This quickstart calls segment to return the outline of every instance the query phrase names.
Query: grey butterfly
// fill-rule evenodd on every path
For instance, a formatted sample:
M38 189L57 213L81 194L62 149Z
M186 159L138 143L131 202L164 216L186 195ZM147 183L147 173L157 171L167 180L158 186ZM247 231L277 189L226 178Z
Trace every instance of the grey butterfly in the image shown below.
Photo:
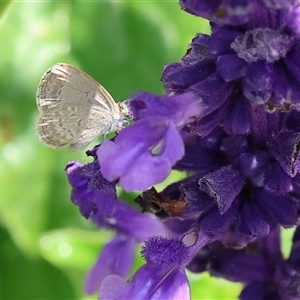
M37 133L39 138L42 143L53 148L59 148L69 144L71 152L82 150L96 138L107 133L120 130L125 116L128 115L128 109L125 103L116 103L106 89L90 76L78 69L70 65L63 63L58 63L47 71L41 78L36 97L38 107L40 114L37 127Z

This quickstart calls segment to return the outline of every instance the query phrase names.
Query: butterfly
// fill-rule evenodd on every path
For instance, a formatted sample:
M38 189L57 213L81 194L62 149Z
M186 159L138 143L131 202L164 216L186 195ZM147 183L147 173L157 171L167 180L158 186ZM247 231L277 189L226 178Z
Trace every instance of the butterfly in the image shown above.
M66 63L57 63L43 74L40 81L37 91L36 98L37 104L40 114L37 126L37 134L41 142L47 146L57 149L70 143L70 151L72 152L81 150L88 146L91 142L99 136L115 131L119 131L122 127L125 116L128 115L128 108L125 102L116 103L112 97L104 87L90 76L82 71Z

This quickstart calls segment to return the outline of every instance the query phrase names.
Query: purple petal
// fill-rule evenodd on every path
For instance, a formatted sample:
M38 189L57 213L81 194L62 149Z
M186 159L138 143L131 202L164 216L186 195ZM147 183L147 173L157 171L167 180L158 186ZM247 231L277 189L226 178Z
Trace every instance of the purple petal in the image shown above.
M217 71L222 77L225 81L230 81L235 80L243 76L245 72L247 64L245 61L240 58L235 54L227 54L220 56L217 60Z
M206 0L199 1L191 0L180 0L180 4L183 10L195 15L210 19L219 24L231 24L236 25L243 24L247 22L252 11L256 6L256 2L247 0L241 1L226 1L216 0L212 1Z
M246 135L250 133L250 129L252 121L252 109L250 104L248 100L244 96L240 95L240 96L231 97L231 102L226 109L226 113L224 117L224 121L223 124L225 132L229 134L244 134Z
M268 192L273 194L276 195L280 195L285 194L292 191L293 189L292 181L290 176L286 175L283 170L277 162L273 162L275 163L270 163L267 168L265 175L265 188Z
M144 118L156 118L160 116L169 120L174 123L177 129L181 129L184 125L189 123L199 116L200 110L199 102L197 97L191 92L178 95L170 96L160 96L154 95L150 93L144 92L138 92L132 96L130 101L131 111L133 115L136 120Z
M281 300L283 299L278 295L278 294L276 290L274 290L273 284L272 280L271 282L266 282L254 281L247 285L246 285L239 296L239 299L244 300L264 299Z
M244 135L229 135L228 137L224 138L221 146L220 149L229 159L234 159L236 158L243 153L247 151L249 147L247 137Z
M289 69L293 75L293 77L299 81L300 75L300 45L296 45L298 46L293 48L287 55L285 59L285 63L286 63Z
M213 32L209 39L208 40L208 44L213 54L221 55L224 54L235 53L233 49L231 47L232 42L239 36L241 35L241 33L231 28L223 26L213 26Z
M126 295L131 292L130 291L133 285L125 281L120 277L116 275L110 275L103 280L100 288L100 292L98 298L98 300L118 299L119 300L128 300L127 296Z
M184 180L180 186L180 190L183 194L186 201L187 201L188 205L182 213L182 217L186 218L191 217L195 218L202 214L205 211L211 208L215 208L215 203L210 196L200 190L198 183L200 175L196 174L196 175L190 177Z
M135 299L141 299L145 300L158 299L179 300L177 299L190 300L190 290L188 280L183 267L169 272L152 268L147 265L144 265L137 271L128 283L127 283L117 276L109 276L103 281L100 289L99 300L114 299L122 300Z
M256 104L264 104L270 100L271 94L271 90L273 83L273 65L270 63L266 63L261 60L254 63L251 63L248 67L245 76L244 84L244 88L243 92L246 97Z
M278 108L289 110L291 103L291 99L290 99L292 91L292 86L293 86L292 82L295 82L295 80L286 67L282 62L274 63L274 72L273 76L274 80L272 88L272 93L270 101L267 105L268 111L273 112Z
M200 61L206 62L211 64L211 72L215 72L215 57L211 52L209 44L210 38L210 36L205 34L197 34L192 40L192 41L189 46L186 53L181 59L182 65L193 65ZM199 74L203 74L201 69ZM205 64L200 68L202 69L206 64ZM203 77L201 80L204 79Z
M266 261L267 260L269 265L271 264L275 265L276 264L281 264L283 261L283 255L281 251L281 228L277 225L265 238L260 240L259 242L259 246L261 250L262 253L265 253L269 254L265 256Z
M97 291L98 291L103 280L108 276L114 274L119 276L123 278L128 275L133 265L135 254L135 249L137 244L135 240L126 236L117 236L112 240L104 246L98 259L95 265L90 269L86 275L84 287L84 291L89 295L91 295Z
M198 82L203 80L212 74L215 70L215 64L212 59L208 59L203 61L199 60L198 56L198 61L192 64L184 65L178 63L165 66L162 76L162 80L164 84L165 89L169 92L185 92L188 87Z
M206 175L199 180L200 189L205 192L212 197L215 201L221 214L227 211L236 197L240 192L244 184L244 176L230 165Z
M270 233L271 228L272 224L270 224L270 219L267 213L265 213L257 203L248 199L242 199L243 203L240 212L236 226L237 228L237 232L240 232L247 236L247 243L254 241L257 239L264 237Z
M268 271L268 266L266 262L263 258L246 253L242 250L226 249L223 251L213 259L210 265L208 270L211 275L217 277L222 277L234 282L248 282L256 280L262 281L268 279L270 275Z
M281 59L285 57L288 52L295 42L294 37L287 34L283 33L278 30L274 30L270 28L257 28L248 31L243 35L238 36L235 40L231 45L232 49L234 49L239 57L249 63L257 62L258 60L265 61L272 63Z
M200 105L201 111L200 117L203 117L207 115L223 105L227 99L230 94L232 93L233 85L224 81L218 74L212 74L212 75L190 87L190 89L198 95L201 99Z
M296 205L290 200L286 197L272 195L264 191L257 191L254 196L256 201L269 215L281 225L285 227L290 227L294 226L297 222L298 218Z
M300 133L287 130L282 130L275 136L273 138L269 143L269 148L270 152L280 165L285 173L289 176L294 177L300 170L299 148L300 142Z
M222 118L225 112L225 107L227 106L227 102L225 102L222 106L216 109L207 115L202 118L198 119L198 121L193 124L189 126L191 133L200 136L204 137L211 133L221 122L221 118Z
M267 152L261 151L256 151L254 152L250 152L242 153L239 158L239 167L242 173L246 176L252 176L256 175L260 173L264 170L271 159L271 157Z
M200 228L203 232L213 236L216 237L223 234L229 227L232 223L236 217L236 216L238 209L237 204L236 206L235 202L231 206L222 216L217 208L211 208L209 209L201 215L200 216L198 220L198 224Z
M300 279L300 273L298 268L291 264L283 264L279 269L276 274L276 278L279 284L278 285L278 290L281 297L281 299L298 300L300 297L299 285Z
M219 6L222 2L222 0L209 1L209 0L198 1L188 0L181 0L180 3L182 9L193 14L201 16L202 12L209 13L209 14L215 11Z
M210 171L214 169L218 166L219 161L218 160L217 153L200 145L200 138L189 137L191 138L186 139L185 144L185 155L181 160L177 162L174 168L178 170L192 171L199 170L206 170Z
M226 134L223 129L224 128L218 127L216 127L210 134L201 138L200 143L202 146L208 149L215 150L219 150L220 147L222 143L223 138L227 135Z
M88 218L99 211L103 215L111 216L116 208L116 203L117 199L115 185L103 178L100 169L97 159L91 163L81 164L77 161L67 164L66 170L68 175L69 181L72 186L71 198L74 204L78 205L82 214L86 218Z
M148 214L143 214L135 208L123 202L117 202L117 206L115 212L111 218L107 218L100 214L93 215L91 218L99 227L103 227L111 229L117 231L118 233L133 237L140 242L141 242L149 238L150 236L155 235L168 236L169 232L165 226L163 222L156 218L152 215Z
M295 131L300 132L300 111L296 110L292 110L288 113L286 121L286 125L287 129Z

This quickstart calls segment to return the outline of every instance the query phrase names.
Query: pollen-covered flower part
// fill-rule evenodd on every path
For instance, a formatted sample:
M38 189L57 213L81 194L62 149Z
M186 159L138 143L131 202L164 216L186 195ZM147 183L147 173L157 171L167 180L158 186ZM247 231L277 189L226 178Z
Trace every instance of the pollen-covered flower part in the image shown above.
M188 258L188 248L184 245L182 241L178 240L174 240L166 238L163 238L159 236L153 236L146 241L142 251L142 257L146 260L148 264L153 265L160 268L171 268L177 266L184 265Z

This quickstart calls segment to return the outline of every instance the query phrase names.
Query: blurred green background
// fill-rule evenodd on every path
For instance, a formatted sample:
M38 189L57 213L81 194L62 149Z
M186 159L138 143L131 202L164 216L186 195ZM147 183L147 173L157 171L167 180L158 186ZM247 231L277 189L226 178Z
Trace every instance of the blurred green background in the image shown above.
M144 90L156 93L163 93L160 77L164 65L173 62L177 62L185 52L188 44L197 32L209 32L209 24L200 19L181 11L177 1L95 1L91 2L67 1L42 1L38 2L24 1L0 2L0 143L1 147L0 162L0 299L96 299L96 295L89 297L83 294L82 285L85 272L94 262L103 244L107 241L111 234L96 228L82 217L70 200L70 190L65 173L64 168L68 162L77 159L85 162L85 152L70 154L66 148L57 152L40 144L35 132L35 126L38 115L35 100L35 94L40 78L47 69L58 62L67 62L83 70L103 84L116 100L122 101L138 90ZM239 284L232 284L222 280L211 279L208 275L189 274L191 281L193 299L237 299L240 289Z

